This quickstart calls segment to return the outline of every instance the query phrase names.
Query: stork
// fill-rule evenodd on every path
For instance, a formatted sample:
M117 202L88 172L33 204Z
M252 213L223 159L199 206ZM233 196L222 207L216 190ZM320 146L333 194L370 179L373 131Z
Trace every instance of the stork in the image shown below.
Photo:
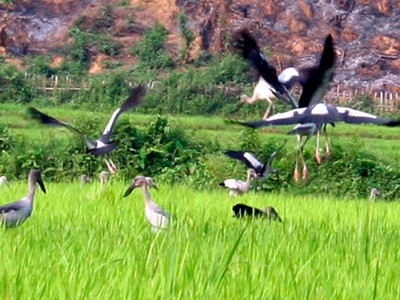
M136 188L141 186L145 203L145 214L146 218L149 222L151 224L152 230L156 232L164 228L168 225L169 220L171 216L168 212L164 210L158 205L154 201L151 196L149 192L148 187L152 187L157 188L156 182L152 178L139 175L135 177L123 196L126 197Z
M6 227L15 227L20 225L28 218L29 218L33 210L33 204L35 196L36 189L37 183L45 194L46 193L46 189L41 177L41 172L37 169L31 169L28 176L28 186L29 186L27 195L19 200L11 203L0 206L0 224Z

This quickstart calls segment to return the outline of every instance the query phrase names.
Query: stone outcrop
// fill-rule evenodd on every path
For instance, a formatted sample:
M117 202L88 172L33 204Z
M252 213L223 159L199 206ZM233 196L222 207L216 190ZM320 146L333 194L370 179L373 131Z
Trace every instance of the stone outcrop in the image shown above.
M0 49L19 55L24 55L31 52L48 52L54 44L62 43L68 40L68 31L77 19L83 15L90 19L101 15L106 5L113 8L113 21L108 31L124 46L118 60L132 62L128 49L141 38L145 31L156 22L162 23L169 31L168 48L173 55L177 55L185 42L177 25L177 18L180 12L188 16L189 26L196 36L188 51L188 59L192 58L205 50L214 53L228 49L232 35L237 29L246 28L251 30L262 46L271 50L270 58L278 68L285 68L289 66L309 66L315 64L320 54L325 36L330 33L334 36L338 58L335 82L347 86L357 88L388 89L399 93L400 87L400 0L297 0L293 1L255 0L174 0L109 0L84 0L80 1L68 0L15 0L13 5L0 5ZM104 57L99 54L93 61L97 63ZM102 69L94 68L97 72Z

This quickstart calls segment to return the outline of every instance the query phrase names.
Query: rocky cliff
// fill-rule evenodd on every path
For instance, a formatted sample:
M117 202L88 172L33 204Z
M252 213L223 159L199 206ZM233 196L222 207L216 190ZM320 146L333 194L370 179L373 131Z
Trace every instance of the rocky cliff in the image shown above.
M317 61L326 34L332 33L335 39L338 62L335 81L347 87L360 88L383 89L400 92L400 0L284 0L280 1L272 0L184 0L112 0L108 1L98 0L14 0L12 5L0 5L0 46L8 52L20 55L25 55L31 52L49 52L54 45L68 41L68 31L80 16L85 16L87 20L94 19L103 13L105 4L112 9L112 21L108 29L115 39L121 43L123 48L117 59L128 63L133 61L128 52L129 47L140 39L144 32L157 21L163 24L169 31L168 49L173 55L177 55L184 41L177 25L178 14L182 12L188 16L189 26L196 36L189 50L190 57L194 57L202 50L214 52L226 50L231 40L232 32L245 27L251 30L261 45L270 49L270 58L276 65L280 69L290 66L309 66ZM105 56L94 53L94 65ZM101 68L93 68L98 72Z

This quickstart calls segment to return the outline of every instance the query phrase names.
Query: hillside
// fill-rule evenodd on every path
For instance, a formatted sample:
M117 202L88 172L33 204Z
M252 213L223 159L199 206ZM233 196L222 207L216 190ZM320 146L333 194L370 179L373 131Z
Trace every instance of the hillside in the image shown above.
M270 57L279 69L294 65L301 66L313 65L322 49L322 42L326 34L332 33L336 42L336 50L339 58L335 81L347 87L360 88L383 89L395 92L400 92L400 2L396 0L331 0L327 1L287 0L282 1L260 0L239 1L219 0L176 1L160 0L87 0L81 1L63 0L15 0L12 5L0 4L0 45L4 53L24 56L33 53L51 53L54 48L69 41L68 32L78 19L88 26L100 22L121 46L119 54L111 58L95 49L91 50L92 62L91 73L102 72L101 63L104 59L117 60L127 66L135 64L135 58L129 52L129 48L140 40L146 30L159 21L168 29L168 51L176 58L185 42L177 24L178 15L184 13L188 18L188 25L193 32L195 37L187 51L187 61L193 60L202 50L215 53L229 49L232 33L239 28L247 27L253 32L263 46L270 50Z

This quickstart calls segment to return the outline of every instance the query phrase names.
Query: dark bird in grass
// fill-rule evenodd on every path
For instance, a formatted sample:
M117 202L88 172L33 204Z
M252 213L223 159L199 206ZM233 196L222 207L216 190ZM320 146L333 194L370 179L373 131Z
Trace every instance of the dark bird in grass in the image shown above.
M286 144L287 140L285 140L283 144L277 149L273 152L265 163L260 162L253 154L249 152L228 150L223 153L227 156L244 162L247 168L254 170L258 178L267 178L271 174L278 174L278 170L272 167L272 164L275 158L280 151Z
M46 192L45 186L42 180L40 171L36 169L32 169L29 173L28 177L28 181L29 187L27 195L18 201L7 204L0 206L0 224L6 227L15 227L23 223L31 214L33 209L33 205L36 189L37 183L45 194Z
M79 130L75 127L65 122L56 119L52 117L41 112L33 107L29 108L29 112L33 118L38 120L44 124L59 126L65 127L75 133L82 137L86 144L88 149L88 152L95 155L103 155L111 152L119 145L119 141L112 141L111 136L117 120L120 114L139 105L144 94L145 94L145 90L144 86L140 85L132 90L127 100L118 108L114 111L105 128L103 132L101 137L97 139L91 139L85 134Z
M260 209L243 204L240 203L233 206L232 209L233 210L235 215L234 216L238 218L248 217L261 218L265 218L271 221L277 221L282 222L282 220L277 211L271 206L269 206L263 209Z

